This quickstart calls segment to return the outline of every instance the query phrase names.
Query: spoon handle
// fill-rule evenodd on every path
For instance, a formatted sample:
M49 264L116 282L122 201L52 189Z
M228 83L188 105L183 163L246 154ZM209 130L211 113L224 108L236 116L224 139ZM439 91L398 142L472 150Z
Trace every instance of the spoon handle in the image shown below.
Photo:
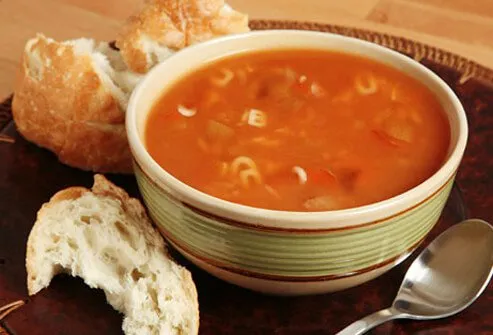
M337 335L358 335L366 333L369 330L387 321L402 317L402 314L391 307L390 308L384 309L369 315L359 320L354 322L336 334Z

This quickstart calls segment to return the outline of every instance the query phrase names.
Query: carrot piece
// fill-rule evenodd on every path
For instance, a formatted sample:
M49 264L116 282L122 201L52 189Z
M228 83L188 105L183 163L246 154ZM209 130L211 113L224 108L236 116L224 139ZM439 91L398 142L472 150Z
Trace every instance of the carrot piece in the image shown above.
M310 169L305 169L308 177L308 182L323 186L327 186L335 184L337 180L335 176L329 169L319 168L308 168Z
M405 142L390 136L384 132L382 131L376 130L372 130L372 133L376 135L378 139L379 139L386 143L395 147L399 147L403 144L405 143Z

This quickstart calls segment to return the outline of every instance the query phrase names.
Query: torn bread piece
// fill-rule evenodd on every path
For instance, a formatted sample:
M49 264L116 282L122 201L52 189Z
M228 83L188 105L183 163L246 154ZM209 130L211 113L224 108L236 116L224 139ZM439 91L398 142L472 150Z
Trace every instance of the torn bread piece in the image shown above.
M83 169L104 172L117 172L126 173L131 172L131 156L124 127L125 111L129 96L142 76L128 71L119 53L111 48L108 43L98 43L89 39L81 39L59 42L39 34L26 44L22 61L20 77L17 83L12 105L13 116L19 131L27 139L54 152L64 164Z
M28 41L24 51L19 78L15 90L12 106L14 120L20 133L28 140L55 153L61 162L73 167L97 172L132 173L132 157L126 136L124 121L128 99L134 88L148 70L174 52L189 45L219 36L248 30L248 17L232 9L221 0L153 0L146 3L142 11L126 23L117 42L120 52L111 48L108 43L85 39L59 42L41 35Z
M139 73L145 73L155 65L168 57L175 52L185 47L221 36L249 31L248 22L248 16L234 10L222 0L148 0L141 11L136 15L129 18L116 43L121 52L126 65L133 71Z
M115 186L101 175L96 175L92 191L81 187L71 187L58 192L40 209L35 223L28 238L26 260L28 291L31 296L48 286L54 275L63 272L80 277L92 288L98 288L104 290L108 303L125 315L122 328L125 334L154 335L193 335L198 333L199 323L199 314L196 288L189 272L170 258L165 243L148 218L142 205L137 199L130 198L125 191Z

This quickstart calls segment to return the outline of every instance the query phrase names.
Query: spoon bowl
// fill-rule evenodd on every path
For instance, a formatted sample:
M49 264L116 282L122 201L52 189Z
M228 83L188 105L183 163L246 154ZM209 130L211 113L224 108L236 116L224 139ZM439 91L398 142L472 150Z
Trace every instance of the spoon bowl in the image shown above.
M493 274L493 227L484 221L476 219L470 219L455 225L448 229L439 236L417 257L408 270L395 299L391 307L375 313L353 323L335 335L355 335L362 334L381 323L394 319L428 320L448 317L460 312L472 304L481 294L487 286Z

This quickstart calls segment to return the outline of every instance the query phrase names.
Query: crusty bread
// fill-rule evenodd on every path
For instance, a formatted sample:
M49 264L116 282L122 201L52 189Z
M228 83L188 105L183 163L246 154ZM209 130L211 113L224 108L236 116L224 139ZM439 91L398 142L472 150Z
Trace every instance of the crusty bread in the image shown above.
M16 86L12 107L14 120L20 133L29 140L56 153L62 163L83 169L104 172L131 172L131 156L128 146L124 124L124 113L129 95L140 76L127 71L119 53L111 49L107 43L97 43L92 40L84 39L60 42L39 35L26 43L22 61L20 79Z
M142 10L136 15L129 18L116 43L128 68L137 73L144 73L174 52L190 45L212 39L219 36L249 31L248 16L234 10L222 0L148 0Z
M54 275L62 272L81 277L90 287L104 290L108 302L117 310L124 314L123 329L126 334L185 335L193 335L198 333L199 318L197 292L190 273L184 268L176 264L169 256L163 239L152 226L139 200L130 198L125 191L117 187L100 175L96 175L92 191L81 187L71 187L57 193L40 210L28 239L26 260L28 291L31 296L48 286Z
M153 0L146 3L141 12L130 19L124 26L117 42L122 52L111 49L108 44L86 39L58 42L40 35L28 41L24 51L19 78L16 85L12 107L14 119L20 133L27 139L54 152L63 163L74 167L99 172L132 173L131 157L124 125L125 111L129 96L144 73L174 52L191 44L210 39L217 36L249 30L247 16L234 11L221 0Z

